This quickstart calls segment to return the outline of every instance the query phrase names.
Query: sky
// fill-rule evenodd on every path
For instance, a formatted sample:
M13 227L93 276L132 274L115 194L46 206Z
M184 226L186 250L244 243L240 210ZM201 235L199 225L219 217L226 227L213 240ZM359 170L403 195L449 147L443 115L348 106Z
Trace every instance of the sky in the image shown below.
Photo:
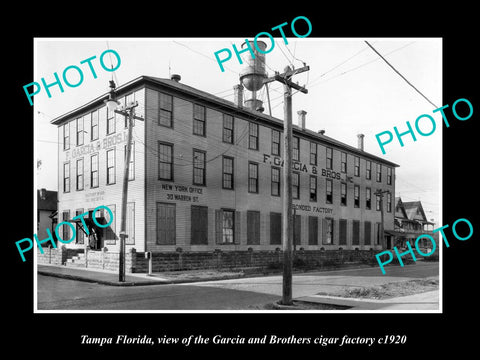
M310 70L294 76L293 80L308 89L308 94L293 91L293 119L295 124L297 110L306 110L306 128L316 131L324 128L327 136L356 147L358 133L364 134L365 151L400 165L396 170L396 193L404 202L421 200L428 219L433 219L436 225L441 224L441 212L442 140L443 122L439 113L433 113L434 109L443 105L442 100L442 38L287 38L288 44L280 37L275 39L274 46L266 56L266 71L270 77L276 71L283 72L286 65L296 68L308 65ZM106 93L112 76L118 87L142 75L168 78L172 74L180 74L183 83L233 102L233 86L239 83L239 75L245 65L239 63L231 48L234 43L239 50L245 38L36 38L34 44L34 81L40 83L43 77L47 84L53 82L55 71L61 79L65 67L76 65L83 70L84 79L78 87L64 86L63 94L56 85L50 88L51 99L44 90L34 97L35 159L42 161L39 170L34 163L37 187L58 190L57 177L57 129L50 121ZM404 147L395 139L385 147L386 155L382 153L374 135L387 130L392 132L395 125L401 133L407 130L407 120L415 129L415 121L422 113L434 117L437 127L431 136L422 136L416 133L417 141L413 141L410 135L403 136ZM269 88L272 115L283 120L283 85L278 82L271 82ZM103 70L98 59L106 49L114 49L121 57L121 64L114 73ZM233 52L232 58L224 63L225 71L221 71L213 53L225 48ZM366 44L365 39L400 73L436 106L432 105L395 72ZM257 94L264 102L265 114L269 112L265 87ZM96 56L92 61L97 77L93 76L87 65L80 61ZM421 130L427 134L433 127L424 118L419 124ZM103 58L106 66L116 66L116 58L107 54ZM67 78L73 83L78 82L75 72L70 70ZM267 50L272 44L267 38Z

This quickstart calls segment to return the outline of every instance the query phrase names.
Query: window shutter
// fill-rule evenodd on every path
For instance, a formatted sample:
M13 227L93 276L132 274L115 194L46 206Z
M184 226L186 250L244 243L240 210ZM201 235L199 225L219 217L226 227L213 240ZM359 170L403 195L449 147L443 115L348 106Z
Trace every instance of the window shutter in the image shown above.
M309 216L309 228L308 232L309 240L309 245L317 245L318 243L318 217L314 216Z
M347 220L345 219L340 219L339 222L339 244L342 245L347 245Z
M321 228L322 240L322 244L326 244L326 238L327 226L327 222L325 218L323 218L321 222L322 230Z
M241 237L240 239L241 233L241 212L239 211L235 211L235 215L234 234L234 244L240 244L241 242Z
M223 228L223 212L220 208L220 210L215 210L215 234L216 244L221 244L222 242Z

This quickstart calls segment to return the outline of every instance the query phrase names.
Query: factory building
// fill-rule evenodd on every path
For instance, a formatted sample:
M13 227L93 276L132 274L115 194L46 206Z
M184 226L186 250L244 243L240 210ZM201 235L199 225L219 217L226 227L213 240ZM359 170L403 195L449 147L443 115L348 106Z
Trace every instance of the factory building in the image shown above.
M148 251L154 253L271 252L282 248L281 241L283 162L283 121L261 112L258 101L244 101L244 87L236 84L233 103L182 83L178 74L169 79L142 76L116 88L117 99L124 105L136 100L135 115L144 119L134 121L127 204L127 229L126 250L141 254ZM358 135L358 147L350 146L306 127L306 111L299 111L297 124L293 128L293 168L294 239L295 247L304 251L355 250L382 250L380 198L375 192L383 190L384 230L394 230L395 169L398 165L366 152L363 147L363 135ZM81 251L118 253L122 194L122 182L128 130L125 116L109 111L103 101L109 97L105 94L53 120L58 129L58 222L71 220L75 216L105 204L112 212L113 221L107 212L96 212L99 221L111 222L109 227L97 231L98 236L89 236L79 229L74 240L65 246ZM71 239L70 228L63 225L61 238ZM392 248L391 236L386 232L383 247Z

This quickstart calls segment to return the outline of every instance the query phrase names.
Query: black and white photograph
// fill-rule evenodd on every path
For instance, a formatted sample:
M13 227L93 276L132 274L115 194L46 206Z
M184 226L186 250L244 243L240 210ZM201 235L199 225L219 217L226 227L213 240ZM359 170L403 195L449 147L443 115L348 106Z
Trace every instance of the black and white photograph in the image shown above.
M13 172L6 214L10 287L19 325L53 336L50 344L66 350L79 355L103 356L113 352L149 355L233 352L252 354L262 349L290 356L306 352L344 356L345 351L402 355L427 354L453 346L471 346L473 335L461 326L472 310L478 220L472 204L476 203L475 142L478 100L474 90L474 51L468 45L471 34L467 23L453 32L439 25L423 28L420 13L411 12L400 20L383 13L375 20L338 21L336 27L327 26L328 11L288 11L249 17L245 8L236 15L201 16L194 20L177 11L162 14L151 25L139 15L124 21L92 16L106 27L101 31L75 31L74 18L65 31L40 26L18 40L19 54L9 72L15 101L7 167ZM49 341L39 337L31 346L44 347Z
M298 311L441 311L438 233L432 231L440 226L441 148L442 116L430 103L442 104L442 39L323 39L293 36L286 38L265 35L246 42L241 39L36 39L36 78L56 71L60 80L45 76L34 99L37 131L38 237L43 245L37 248L37 311L131 310L179 311L183 310ZM468 104L458 104L458 111L468 115ZM309 27L308 18L297 18ZM421 159L412 156L421 152Z

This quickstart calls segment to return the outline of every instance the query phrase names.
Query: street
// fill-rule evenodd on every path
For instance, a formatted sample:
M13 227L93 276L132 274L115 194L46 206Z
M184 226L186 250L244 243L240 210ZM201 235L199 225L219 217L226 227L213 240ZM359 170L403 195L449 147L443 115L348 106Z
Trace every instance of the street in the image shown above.
M60 278L38 275L38 310L203 310L252 310L252 307L272 302L280 299L282 290L282 276L278 275L227 280L198 282L186 284L135 286L118 287ZM438 276L438 263L418 263L407 267L392 266L387 268L387 274L383 276L377 267L372 268L350 269L295 274L293 278L293 298L318 294L322 292L335 293L346 287L370 286L434 276Z

